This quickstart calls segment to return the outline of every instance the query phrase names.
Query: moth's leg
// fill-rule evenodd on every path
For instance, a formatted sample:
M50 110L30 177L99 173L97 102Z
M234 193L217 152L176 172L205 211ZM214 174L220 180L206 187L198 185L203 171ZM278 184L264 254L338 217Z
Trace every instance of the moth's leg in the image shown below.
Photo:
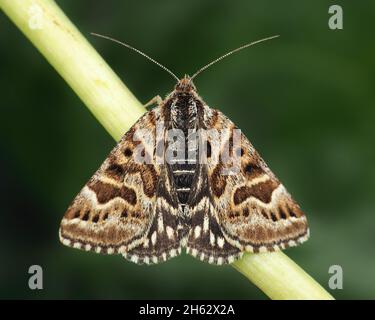
M157 96L153 97L150 101L145 104L144 107L147 108L155 104L158 105L160 105L161 104L163 100L162 99L158 94Z

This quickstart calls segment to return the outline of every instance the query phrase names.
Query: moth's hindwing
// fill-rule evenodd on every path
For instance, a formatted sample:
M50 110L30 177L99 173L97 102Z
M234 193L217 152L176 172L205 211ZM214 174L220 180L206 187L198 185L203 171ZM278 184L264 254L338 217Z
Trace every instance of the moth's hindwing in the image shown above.
M120 253L135 263L154 263L165 260L180 253L180 239L177 231L178 219L178 205L177 198L170 186L170 179L165 166L156 164L154 155L155 149L154 142L146 138L140 141L133 138L138 129L147 129L155 135L155 123L161 116L161 107L157 107L145 114L123 137L99 169L82 189L66 212L60 226L60 238L63 244L84 250L110 254ZM144 151L142 156L149 159L149 164L135 162L134 152L140 143Z
M309 233L306 217L298 205L271 171L245 136L241 133L241 141L239 150L233 150L233 129L237 129L230 120L219 111L204 106L204 120L201 126L223 132L225 139L220 140L220 146L213 148L214 141L209 141L211 152L206 165L201 165L200 174L196 176L194 189L196 193L189 204L192 218L192 222L187 244L189 253L203 260L218 264L231 262L245 251L252 252L269 252L294 246L307 240ZM224 171L233 165L222 161L222 152L229 146L229 154L236 152L239 158L239 170L236 174L228 175Z

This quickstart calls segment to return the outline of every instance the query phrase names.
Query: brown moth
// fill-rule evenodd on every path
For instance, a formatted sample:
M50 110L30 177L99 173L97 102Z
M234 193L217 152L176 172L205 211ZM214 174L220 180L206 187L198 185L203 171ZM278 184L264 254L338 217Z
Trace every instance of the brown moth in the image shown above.
M64 215L59 232L61 242L65 245L88 251L110 254L118 253L133 262L149 264L161 262L180 254L182 249L203 261L219 265L232 262L241 257L244 252L269 252L293 246L308 240L309 232L306 217L300 208L244 135L240 132L239 143L234 143L236 126L220 111L210 108L198 94L192 80L199 72L230 54L255 43L251 43L228 53L204 67L191 77L186 76L180 80L168 69L155 62L179 80L173 91L154 108L141 117L123 137L101 166L76 197ZM220 132L220 139L201 133L209 130ZM169 137L171 131L179 133L180 143ZM138 133L145 130L150 133L147 137ZM226 161L225 153L231 155L231 161ZM167 157L168 149L172 150L171 157ZM232 170L236 159L237 170Z

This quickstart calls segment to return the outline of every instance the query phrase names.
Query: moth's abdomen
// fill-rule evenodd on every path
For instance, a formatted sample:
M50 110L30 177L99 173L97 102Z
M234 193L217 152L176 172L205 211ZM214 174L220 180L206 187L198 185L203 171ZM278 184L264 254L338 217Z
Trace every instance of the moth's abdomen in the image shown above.
M184 205L187 203L191 189L196 168L197 164L197 154L198 154L195 143L192 144L188 142L196 137L195 133L195 129L189 128L190 134L185 134L184 142L177 146L178 151L177 154L178 155L176 163L172 164L172 171L178 197L180 203Z
M184 163L186 164L180 164L172 165L173 172L173 176L179 201L182 204L186 204L188 199L192 184L196 165L194 164Z

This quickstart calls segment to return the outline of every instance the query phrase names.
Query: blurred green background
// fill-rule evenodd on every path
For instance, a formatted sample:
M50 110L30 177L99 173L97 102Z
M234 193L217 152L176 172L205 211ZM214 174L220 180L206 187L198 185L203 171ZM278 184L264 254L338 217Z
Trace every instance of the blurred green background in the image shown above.
M263 1L219 1L207 0L117 1L62 0L56 1L139 99L144 103L159 93L162 97L173 88L174 82L166 73L139 55L107 41L90 36L89 31L110 35L139 48L166 65L179 75L192 74L201 66L227 51L244 43L279 33L281 38L251 48L221 62L197 78L195 82L201 95L210 106L220 109L240 127L307 214L311 229L311 239L302 246L287 250L287 254L337 298L375 299L375 147L375 61L374 27L375 5L374 1ZM0 202L0 298L196 298L267 299L264 294L230 266L218 267L203 263L185 254L166 263L149 267L139 267L118 256L104 256L67 248L59 243L57 232L62 215L74 197L116 144L62 79L5 15L0 12ZM341 4L344 11L344 29L333 31L328 28L328 9L331 4ZM28 287L28 267L34 264L42 265L44 272L44 289L32 291ZM344 271L344 289L331 291L328 287L330 265L341 265Z

